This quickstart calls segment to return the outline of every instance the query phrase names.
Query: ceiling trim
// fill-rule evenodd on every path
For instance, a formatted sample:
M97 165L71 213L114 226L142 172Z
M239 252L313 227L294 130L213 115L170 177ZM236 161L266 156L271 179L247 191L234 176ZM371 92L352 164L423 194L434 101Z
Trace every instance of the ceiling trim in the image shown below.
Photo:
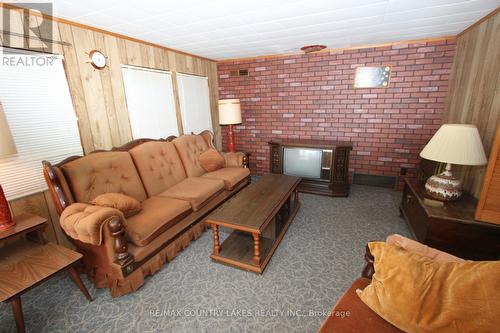
M500 13L500 7L498 7L498 8L488 14L476 22L471 25L461 32L457 34L457 37L459 37L478 26L479 25L485 21L499 13Z
M184 55L189 56L203 60L213 62L217 62L216 60L193 54L175 49L153 43L149 42L136 38L117 33L87 25L76 22L70 20L32 11L34 12L29 13L35 16L40 16L51 21L60 23L65 24L76 27L89 30L100 33L110 35L114 37L123 39L162 49ZM5 8L11 10L24 10L24 8L10 4L0 2L0 8Z
M425 38L409 40L405 40L394 42L383 43L377 44L367 44L356 46L340 48L326 48L320 51L313 53L316 54L338 52L349 50L353 50L369 48L374 48L409 43L419 43L439 41L446 40L453 40L457 38L457 36L440 36L442 37ZM293 52L276 54L272 54L252 57L232 58L217 60L217 63L232 61L249 61L259 59L269 59L282 57L286 57L296 55L302 55L306 54L302 51L296 51L298 52Z

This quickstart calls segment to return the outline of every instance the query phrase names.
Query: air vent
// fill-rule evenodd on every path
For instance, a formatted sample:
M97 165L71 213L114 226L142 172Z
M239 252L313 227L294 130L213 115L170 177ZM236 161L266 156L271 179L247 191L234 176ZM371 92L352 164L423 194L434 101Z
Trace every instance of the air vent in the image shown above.
M241 70L236 70L230 71L230 75L231 77L248 76L248 69L239 69Z

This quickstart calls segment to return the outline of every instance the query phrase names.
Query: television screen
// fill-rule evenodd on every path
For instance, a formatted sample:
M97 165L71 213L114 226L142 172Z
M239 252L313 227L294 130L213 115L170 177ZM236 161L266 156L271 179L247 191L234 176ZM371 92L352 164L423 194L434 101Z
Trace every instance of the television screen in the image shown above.
M320 178L321 176L322 150L309 148L288 148L284 148L284 154L283 173L289 175L298 176L306 178Z

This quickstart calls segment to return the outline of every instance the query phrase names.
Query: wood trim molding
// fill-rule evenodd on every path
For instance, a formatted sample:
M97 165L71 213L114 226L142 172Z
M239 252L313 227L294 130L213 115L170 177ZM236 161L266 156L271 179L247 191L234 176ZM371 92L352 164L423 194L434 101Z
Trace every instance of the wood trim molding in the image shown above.
M163 49L169 51L188 56L212 62L216 62L216 60L211 59L175 49L149 42L136 38L113 32L106 30L83 24L69 20L33 11L29 14L32 15L42 17L51 21L68 25L104 34L134 42L140 43L146 45ZM26 9L12 4L4 3L0 2L0 8L5 8L11 10L23 10Z
M366 44L357 46L353 46L341 48L326 48L320 51L314 53L314 54L342 52L348 50L355 50L367 48L375 48L387 46L397 45L407 43L417 43L432 42L446 40L452 40L456 39L456 36L450 36L444 36L432 38L426 38L410 40L405 40L393 42L384 43L376 44ZM295 55L304 55L305 53L301 51L284 53L276 54L272 54L252 57L232 58L223 59L215 61L218 63L232 61L250 61L258 59L270 59L282 57L287 57Z
M459 37L478 26L479 25L485 21L489 19L494 16L500 12L500 6L493 11L488 14L479 20L468 27L457 35L457 37Z

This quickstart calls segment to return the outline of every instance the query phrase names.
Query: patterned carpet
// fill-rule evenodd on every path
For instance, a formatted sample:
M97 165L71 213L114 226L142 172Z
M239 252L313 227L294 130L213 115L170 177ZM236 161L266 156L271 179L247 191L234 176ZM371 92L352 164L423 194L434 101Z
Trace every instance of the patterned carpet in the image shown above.
M391 233L410 234L403 220L398 215L398 204L402 193L386 189L354 185L349 198L332 198L301 194L302 207L262 276L211 262L212 234L207 232L155 275L147 279L145 284L138 292L115 299L111 298L107 290L96 290L84 279L94 300L89 304L67 275L63 274L32 290L23 296L24 313L28 332L253 332L316 332L324 319L324 311L329 311L342 293L360 273L362 269L365 243L370 240L381 240ZM0 332L15 332L15 326L10 306L2 303L0 307Z

